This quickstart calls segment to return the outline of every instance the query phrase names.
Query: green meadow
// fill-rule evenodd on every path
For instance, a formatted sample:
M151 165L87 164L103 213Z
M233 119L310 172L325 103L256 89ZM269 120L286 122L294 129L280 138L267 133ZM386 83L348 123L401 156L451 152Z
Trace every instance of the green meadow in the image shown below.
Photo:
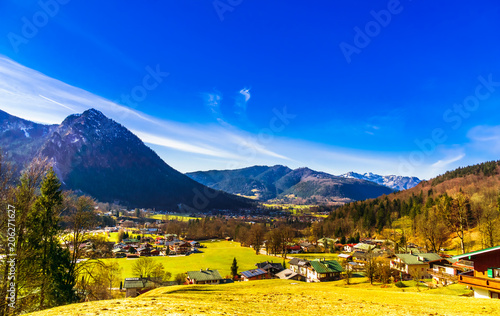
M238 272L257 268L254 264L267 260L282 263L282 258L263 255L256 255L253 249L245 247L241 247L240 243L229 241L209 241L200 243L206 248L200 248L201 253L197 253L186 256L177 256L171 257L167 256L151 257L155 262L159 262L163 264L166 270L174 276L179 273L184 273L188 271L194 271L202 269L217 269L223 277L230 274L230 267L234 258L236 258L239 267ZM133 264L137 259L118 258L120 259L104 259L105 262L114 261L118 262L123 269L122 274L122 278L130 277L134 277L132 270Z

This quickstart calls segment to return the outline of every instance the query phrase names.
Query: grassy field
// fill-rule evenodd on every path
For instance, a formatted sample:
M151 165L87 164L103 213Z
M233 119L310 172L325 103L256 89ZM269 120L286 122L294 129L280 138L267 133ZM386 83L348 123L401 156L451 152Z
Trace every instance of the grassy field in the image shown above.
M186 214L166 215L160 214L156 214L158 215L151 215L147 217L152 219L159 220L168 220L187 221L191 220L202 219L199 217L192 217Z
M230 274L230 267L235 256L239 267L238 271L244 271L256 268L255 263L268 260L281 263L283 259L275 257L262 255L256 255L254 250L250 248L240 246L240 243L227 241L201 242L207 248L201 248L202 253L198 253L187 256L166 257L162 256L156 257L150 257L157 262L161 262L170 273L174 276L179 273L183 273L189 271L194 271L208 268L213 269L217 269L223 277ZM120 259L105 259L106 262L113 261L118 262L123 269L122 277L133 277L132 270L132 266L137 259L118 258Z
M338 254L334 253L301 253L299 254L291 254L288 256L298 258L310 260L319 259L333 260L337 260L338 258Z
M36 313L32 315L56 315L60 316L79 315L139 315L143 316L154 315L280 315L359 315L367 316L396 315L500 315L500 303L496 300L478 299L453 295L445 295L428 290L418 292L413 288L398 289L393 287L383 288L379 285L370 285L359 280L357 284L345 287L342 281L322 283L308 283L279 280L266 280L264 281L242 282L223 285L200 285L178 286L159 288L136 298L83 303L60 307L50 310Z

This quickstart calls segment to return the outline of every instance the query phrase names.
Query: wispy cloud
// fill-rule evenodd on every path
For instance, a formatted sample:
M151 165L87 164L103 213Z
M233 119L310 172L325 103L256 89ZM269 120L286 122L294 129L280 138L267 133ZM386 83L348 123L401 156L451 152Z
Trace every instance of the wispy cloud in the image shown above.
M5 57L0 56L0 108L8 113L27 119L44 123L59 123L70 114L80 113L90 108L96 108L132 131L146 143L152 146L159 146L162 158L173 167L185 171L238 168L254 165L262 165L285 164L293 168L304 166L323 171L338 174L353 170L361 173L369 171L384 174L397 174L397 162L392 153L383 153L340 148L301 140L286 138L280 132L274 135L268 135L264 132L250 133L227 122L224 118L221 108L223 99L222 94L216 90L202 95L208 110L217 120L211 124L188 124L156 118L139 111L134 110L44 75L36 71L23 66ZM251 97L249 89L245 88L237 94L240 103L234 106L244 112ZM372 131L376 131L379 125L373 124ZM262 126L261 131L269 130L269 126ZM293 122L285 128L293 128Z

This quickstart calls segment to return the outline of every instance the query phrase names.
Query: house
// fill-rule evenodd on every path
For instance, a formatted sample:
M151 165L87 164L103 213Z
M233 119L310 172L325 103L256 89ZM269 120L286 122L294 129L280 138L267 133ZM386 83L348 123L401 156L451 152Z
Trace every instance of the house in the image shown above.
M351 256L352 260L357 263L363 265L366 263L367 259L367 253L365 252L358 251L354 251L352 255Z
M421 278L430 278L428 271L431 262L438 261L442 259L438 254L434 253L421 253L417 254L413 253L407 254L395 254L393 259L390 262L390 268L399 271L404 275L401 276L406 278L418 276Z
M457 261L452 259L450 260L443 258L442 260L436 261L430 263L430 267L427 272L432 276L433 281L437 284L443 285L444 286L452 284L458 282L458 274L465 271L465 269L452 264L453 263L449 261Z
M500 246L489 248L460 255L454 256L452 258L459 261L453 265L460 266L465 266L473 269L469 272L463 273L458 275L458 280L459 284L467 285L474 290L474 297L479 298L500 298Z
M337 261L333 260L318 260L310 261L302 259L295 258L289 261L290 270L304 277L307 282L320 282L337 280L340 278L340 274L343 270L341 266Z
M275 263L267 261L264 262L258 263L257 262L256 267L259 269L261 269L267 272L272 276L274 276L278 273L284 269L281 263Z
M145 247L141 247L137 249L137 253L141 256L150 256L150 252L151 252L150 248Z
M339 239L326 238L326 237L317 240L317 245L324 248L329 248L335 244L338 240ZM326 246L328 247L325 247Z
M354 246L357 244L348 244L344 245L344 251L347 252L353 252L354 250Z
M303 252L307 252L312 251L315 249L315 245L311 244L313 243L305 242L303 242L299 244Z
M190 284L219 284L223 279L219 273L218 270L210 270L207 268L206 270L194 271L188 271L187 274L187 282Z
M201 246L199 242L195 241L191 241L190 244L192 248L199 248Z
M354 251L367 252L376 248L376 245L364 243L359 243L355 245L354 244L353 249Z
M126 297L135 297L161 285L161 278L126 278L124 282L123 287L126 291Z
M285 248L287 248L287 253L292 254L297 254L302 251L302 250L301 246L297 245L289 245Z
M305 277L289 269L285 269L274 275L280 279L293 280L301 281L305 281L306 279Z
M115 258L121 258L126 257L126 250L122 248L118 248L120 247L113 249L112 252L113 253Z
M289 269L296 273L297 273L305 277L306 275L307 277L307 270L310 265L310 263L308 260L296 258L293 258L293 259L289 261Z
M258 268L259 269L255 269L241 272L242 276L242 280L245 281L255 280L270 279L271 277L271 275L266 271L262 269Z
M308 273L306 276L307 282L317 282L334 281L340 279L340 275L343 270L341 266L337 261L333 260L314 260L310 261L310 265L308 268Z
M348 254L344 254L342 253L338 255L338 259L339 258L343 260L348 260L348 261L352 259L352 256Z
M177 255L181 254L185 254L191 251L191 244L187 242L181 241L177 242L173 242L169 243L169 247L170 251L176 253Z

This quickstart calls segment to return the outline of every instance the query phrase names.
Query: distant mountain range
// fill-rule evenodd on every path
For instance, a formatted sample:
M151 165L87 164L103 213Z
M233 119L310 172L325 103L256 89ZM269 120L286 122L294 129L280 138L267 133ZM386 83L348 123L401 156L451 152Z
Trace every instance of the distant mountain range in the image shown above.
M281 165L273 166L256 166L233 170L217 170L193 172L185 174L193 179L212 188L264 201L275 200L290 203L342 203L376 197L394 192L391 188L363 179L357 179L353 177L336 176L322 172L315 171L308 168L299 168L294 170Z
M383 176L375 174L369 172L364 174L360 174L353 172L348 172L348 173L340 175L341 177L359 179L370 181L382 185L386 186L394 190L399 191L409 189L414 187L422 181L419 178L415 177L402 176L390 175Z
M252 206L256 203L244 197L266 201L272 200L288 203L341 203L372 198L414 186L419 182L417 178L350 173L338 176L303 168L293 170L285 166L257 166L235 170L210 171L189 173L185 175L173 169L136 136L123 126L105 116L94 108L79 114L70 115L59 125L47 125L39 124L16 117L0 110L0 146L7 160L13 164L18 173L37 156L46 157L50 160L65 189L69 189L90 195L102 202L115 202L131 207L141 207L173 210L182 205L196 209L232 209Z
M0 146L6 158L19 172L36 156L46 157L52 162L53 167L65 188L88 194L102 202L116 202L131 207L141 207L174 210L183 205L196 209L232 209L252 206L254 202L244 198L208 188L172 168L138 138L126 128L94 109L90 109L81 114L70 115L59 125L44 125L24 120L0 111Z

